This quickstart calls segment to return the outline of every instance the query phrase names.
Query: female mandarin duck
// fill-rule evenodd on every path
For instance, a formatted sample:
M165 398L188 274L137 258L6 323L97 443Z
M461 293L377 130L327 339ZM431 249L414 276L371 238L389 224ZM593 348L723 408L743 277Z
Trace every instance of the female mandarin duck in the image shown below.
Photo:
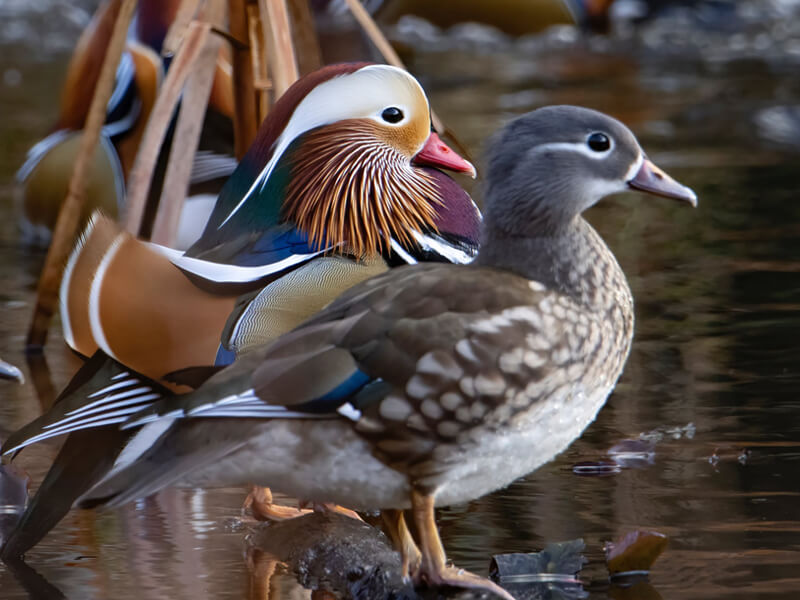
M508 599L506 591L470 573L448 566L434 520L434 506L466 502L506 485L556 456L592 421L614 387L629 353L633 330L633 304L626 278L608 247L580 214L605 196L632 188L696 204L695 194L658 169L646 157L632 133L618 121L589 109L564 106L539 109L510 123L495 142L490 156L481 249L469 265L430 264L394 269L356 285L290 333L240 358L189 395L166 397L134 416L115 416L113 408L103 416L137 433L106 478L80 499L80 506L118 505L174 485L209 487L258 481L290 495L320 502L337 502L356 509L383 509L393 514L391 532L410 574L424 582L486 589ZM414 541L398 510L411 508L418 538Z
M7 440L6 448L102 424L110 407L131 415L166 391L155 380L174 371L183 372L168 379L195 385L211 373L205 366L214 365L222 335L224 360L292 329L348 287L395 264L430 260L469 261L477 250L480 215L467 193L442 173L423 164L474 173L473 167L431 134L427 99L415 79L402 70L382 65L348 64L329 66L298 81L274 106L253 146L223 191L204 235L186 255L134 239L112 221L96 215L68 263L62 287L62 321L66 340L78 352L91 356L98 347L120 362L110 361L100 352L78 373L51 410ZM37 542L68 510L73 501L109 469L130 436L115 427L71 434L5 551L20 554ZM87 457L86 447L106 448ZM86 460L69 464L76 455Z
M89 173L84 216L87 220L94 208L99 208L114 216L124 203L126 182L169 61L161 58L162 45L180 4L180 0L139 0L136 13L116 75L115 85L107 107L106 119ZM21 186L21 221L25 241L36 243L48 240L67 190L85 121L121 1L109 0L101 5L75 47L63 86L59 114L52 133L34 146L16 176ZM218 61L210 99L209 124L215 123L208 131L227 132L221 135L203 137L191 179L194 184L208 183L229 175L236 163L231 156L232 130L229 120L233 112L233 94L229 61L221 54ZM180 224L185 230L192 222L188 209ZM198 237L199 229L193 234L187 230L185 237Z

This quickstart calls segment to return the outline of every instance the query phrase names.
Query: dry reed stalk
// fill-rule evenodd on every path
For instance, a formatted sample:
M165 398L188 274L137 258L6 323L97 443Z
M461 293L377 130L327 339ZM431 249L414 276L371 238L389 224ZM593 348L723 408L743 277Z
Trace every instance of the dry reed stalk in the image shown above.
M199 141L216 68L217 59L223 39L219 36L210 35L206 39L188 78L181 102L167 166L164 184L151 236L153 242L168 246L174 245L181 213L188 191L193 161ZM224 18L224 0L208 0L204 17L211 28L220 26Z
M118 14L86 120L78 153L66 197L59 214L37 288L37 299L26 343L26 352L40 352L45 343L50 322L58 300L58 292L67 258L72 248L86 194L86 178L106 115L106 109L114 85L116 70L126 42L127 32L136 7L136 0L124 0Z
M258 0L266 45L271 77L275 99L279 98L294 81L299 77L288 12L285 0Z
M268 76L268 68L263 30L259 7L253 4L247 4L248 20L248 33L254 76L254 85L257 95L257 119L259 123L263 122L269 110L269 95L273 85Z
M168 31L162 46L162 54L166 56L175 54L183 41L189 24L194 18L197 11L200 0L182 0L177 11L174 19Z
M373 19L368 12L358 0L344 0L354 17L381 54L384 59L388 64L401 68L406 69L405 65ZM445 126L433 110L431 108L431 119L433 126L437 133L444 134L446 130Z
M211 33L211 24L192 20L187 29L183 41L171 64L162 88L156 100L129 178L127 201L124 222L125 228L134 235L138 235L142 220L154 170L163 141L187 78L193 68Z
M320 68L323 64L321 49L316 31L312 12L309 5L309 0L288 0L288 6L292 27L292 35L297 57L299 73L303 76Z
M249 41L248 17L245 0L229 0L229 28L231 36L239 41L241 45L232 44L232 53L233 79L235 107L234 119L234 151L237 159L241 160L255 138L258 127L256 108L256 95L254 83L254 72L253 61L251 57L252 51Z

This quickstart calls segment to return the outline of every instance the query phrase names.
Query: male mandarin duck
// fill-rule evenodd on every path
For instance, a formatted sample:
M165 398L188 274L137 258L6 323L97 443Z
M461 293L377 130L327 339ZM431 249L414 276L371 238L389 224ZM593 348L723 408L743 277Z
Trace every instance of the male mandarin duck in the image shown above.
M169 61L161 57L162 45L180 4L180 0L139 0L136 15L129 32L126 46L117 69L114 88L108 104L106 118L89 172L84 222L96 208L115 216L124 204L126 182ZM79 40L73 53L62 90L59 113L52 133L31 148L25 162L16 175L20 183L21 225L25 241L36 243L48 241L67 190L84 125L117 14L121 4L120 0L108 0L100 6ZM199 185L227 177L236 165L231 155L233 99L230 63L221 53L218 62L209 102L208 124L193 168L192 184ZM193 220L188 209L183 216L181 226L185 230L183 243L194 241L201 230L190 231Z
M404 566L417 581L485 589L510 599L502 588L447 564L434 519L434 507L469 501L513 482L563 451L594 418L615 385L629 353L633 334L633 301L626 278L609 248L580 214L604 197L631 188L696 204L696 195L649 162L633 134L617 120L586 108L559 106L540 109L512 121L495 141L490 153L481 247L475 261L465 265L429 264L393 269L354 286L293 331L245 355L190 394L165 397L133 416L106 411L104 417L136 433L107 476L79 500L79 506L116 506L172 485L207 487L257 481L289 495L314 501L339 503L357 510L388 510L391 536L404 556ZM412 508L417 540L412 538L399 510Z
M67 264L62 286L62 320L65 338L76 351L89 356L99 348L116 361L99 352L78 373L51 410L7 440L6 448L72 432L6 549L21 554L54 526L81 493L108 469L130 436L115 429L78 432L82 427L102 425L104 408L133 413L164 392L162 376L169 382L196 385L210 375L219 351L221 362L288 331L352 285L397 264L431 260L468 262L477 250L480 213L464 190L433 166L474 174L474 167L451 150L430 129L429 107L423 90L412 76L392 66L359 64L331 65L298 81L273 107L253 146L223 190L204 236L185 254L134 239L111 220L96 215ZM87 457L77 470L66 464L75 454ZM86 456L86 447L104 447L106 451Z

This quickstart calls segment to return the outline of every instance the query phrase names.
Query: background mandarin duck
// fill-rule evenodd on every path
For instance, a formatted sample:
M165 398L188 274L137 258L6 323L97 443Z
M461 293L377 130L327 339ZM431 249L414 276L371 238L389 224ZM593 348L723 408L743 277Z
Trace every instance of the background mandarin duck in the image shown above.
M490 155L481 249L473 262L465 265L430 264L394 269L356 285L294 331L241 357L189 395L165 397L134 416L105 415L137 433L105 478L79 500L80 506L118 505L174 485L209 487L258 481L290 495L320 502L336 502L358 509L387 509L395 516L391 534L404 556L404 565L417 581L485 589L510 599L502 588L447 564L434 519L434 506L466 502L513 482L563 451L591 422L614 387L627 358L633 335L633 301L626 279L610 250L580 214L605 196L633 188L696 204L696 195L650 163L627 127L606 115L576 106L541 108L510 123L494 143ZM398 510L412 508L418 546Z
M106 120L87 180L87 199L82 216L86 221L94 209L101 208L107 215L116 216L124 203L126 182L170 58L161 56L163 42L180 4L179 0L140 0L116 74L115 86L107 108ZM32 243L48 242L61 205L65 197L81 135L120 4L120 0L109 0L100 6L75 47L62 89L59 113L52 133L34 146L16 175L20 184L21 224L24 241ZM233 97L230 62L222 52L218 60L202 137L193 168L190 193L218 189L235 167L232 151L233 131L230 119L233 113ZM182 216L179 245L187 246L197 238L205 221L198 226L192 212L205 211L206 216L212 205L201 195L196 203L189 201ZM161 154L166 157L168 142ZM160 192L157 184L151 194Z
M254 144L222 192L204 236L185 254L134 239L110 219L95 216L67 265L62 287L62 320L65 338L76 351L89 356L102 349L79 371L49 411L8 440L5 448L72 432L5 550L20 555L57 523L75 499L109 469L130 436L114 427L83 432L78 429L103 425L109 408L132 414L165 392L161 378L195 387L212 373L223 336L222 363L293 328L350 286L394 265L433 260L467 262L477 251L480 214L469 196L450 178L425 164L474 173L474 168L430 132L429 108L423 91L415 79L400 69L377 65L351 64L329 66L298 81L275 105ZM86 447L106 449L87 456Z

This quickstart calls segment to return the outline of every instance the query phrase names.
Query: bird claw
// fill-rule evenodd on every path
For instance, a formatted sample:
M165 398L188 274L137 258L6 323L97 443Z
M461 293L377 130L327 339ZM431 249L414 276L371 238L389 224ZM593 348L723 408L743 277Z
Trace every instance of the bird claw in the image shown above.
M493 597L500 598L504 600L515 600L513 596L507 591L487 578L481 577L464 569L452 566L446 566L438 570L426 571L420 568L414 576L415 586L424 581L428 586L437 587L445 586L487 592Z
M301 508L294 508L274 503L271 490L265 487L253 486L244 503L242 510L244 514L249 515L259 521L281 521L299 517L314 512L334 512L358 520L362 520L356 512L336 504L324 503L300 503ZM310 504L311 508L305 508Z

